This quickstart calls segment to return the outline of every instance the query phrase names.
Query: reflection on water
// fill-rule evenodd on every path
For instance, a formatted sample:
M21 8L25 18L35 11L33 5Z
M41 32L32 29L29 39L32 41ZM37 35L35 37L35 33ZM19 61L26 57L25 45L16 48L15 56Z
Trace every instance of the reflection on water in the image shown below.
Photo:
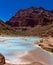
M14 59L18 59L23 56L27 54L28 52L27 51L33 50L37 48L33 43L34 42L40 40L41 40L41 38L35 37L24 37L26 38L22 37L0 37L0 53L2 53L6 58L6 59L10 60Z

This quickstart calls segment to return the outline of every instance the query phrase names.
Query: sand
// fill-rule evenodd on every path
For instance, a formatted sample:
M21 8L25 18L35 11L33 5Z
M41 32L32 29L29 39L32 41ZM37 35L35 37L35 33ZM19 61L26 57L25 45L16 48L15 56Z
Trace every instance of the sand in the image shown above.
M36 50L33 50L28 52L29 53L21 57L20 60L16 60L17 63L14 64L14 65L53 65L53 55L52 55L46 51L40 48L37 48ZM9 63L12 63L12 65L13 65L13 58L12 61L9 61L7 62L7 60L6 60L6 63L10 62ZM8 65L8 64L5 64ZM10 65L10 64L9 65Z

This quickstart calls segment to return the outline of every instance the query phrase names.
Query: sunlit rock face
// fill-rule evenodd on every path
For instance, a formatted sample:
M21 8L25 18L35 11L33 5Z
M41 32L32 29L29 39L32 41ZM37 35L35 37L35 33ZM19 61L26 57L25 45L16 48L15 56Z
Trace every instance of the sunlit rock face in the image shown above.
M20 10L14 15L16 16L14 16L7 22L6 23L11 26L14 27L18 27L23 26L21 27L25 26L28 27L26 26L35 27L37 25L46 25L50 23L52 23L53 19L53 12L46 10L41 7L39 8L31 7L29 8L24 10Z
M47 37L49 38L45 38L37 42L38 45L44 49L52 53L53 53L53 37Z

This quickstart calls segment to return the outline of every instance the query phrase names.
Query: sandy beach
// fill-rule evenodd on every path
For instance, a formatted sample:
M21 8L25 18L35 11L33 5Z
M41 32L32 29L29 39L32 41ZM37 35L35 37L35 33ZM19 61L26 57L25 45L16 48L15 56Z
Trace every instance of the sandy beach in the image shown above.
M42 48L37 48L36 50L30 51L25 55L20 58L21 59L16 61L17 63L18 64L14 64L15 65L53 65L53 55L52 55L46 51L41 49ZM13 61L14 60L10 61L6 62L8 63L8 62L13 64ZM7 65L8 65L8 64L7 63ZM9 65L10 65L10 64L9 64Z

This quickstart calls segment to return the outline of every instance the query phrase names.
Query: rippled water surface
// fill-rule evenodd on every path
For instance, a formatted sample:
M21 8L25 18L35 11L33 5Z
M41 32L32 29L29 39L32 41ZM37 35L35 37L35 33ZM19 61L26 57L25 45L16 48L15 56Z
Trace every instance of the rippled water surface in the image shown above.
M0 37L0 53L2 53L6 58L7 59L11 59L18 58L24 55L24 51L26 55L27 51L29 51L35 49L36 49L35 43L34 45L33 42L40 40L41 40L41 38L35 37Z

